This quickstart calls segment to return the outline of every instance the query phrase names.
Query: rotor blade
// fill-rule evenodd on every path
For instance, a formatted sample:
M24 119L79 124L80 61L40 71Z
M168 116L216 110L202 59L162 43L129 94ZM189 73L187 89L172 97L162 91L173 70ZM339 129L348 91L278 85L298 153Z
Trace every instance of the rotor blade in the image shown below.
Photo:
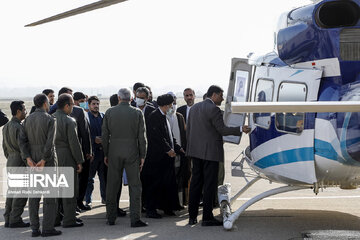
M231 113L269 113L276 112L274 113L293 112L360 112L360 101L343 101L339 102L333 101L319 101L315 102L231 102Z
M123 2L128 0L100 0L102 1L95 2L78 8L67 11L39 21L29 24L24 27L27 27L34 26L49 22L54 21L72 16L79 14L80 14L94 10L101 8L107 7L111 5Z

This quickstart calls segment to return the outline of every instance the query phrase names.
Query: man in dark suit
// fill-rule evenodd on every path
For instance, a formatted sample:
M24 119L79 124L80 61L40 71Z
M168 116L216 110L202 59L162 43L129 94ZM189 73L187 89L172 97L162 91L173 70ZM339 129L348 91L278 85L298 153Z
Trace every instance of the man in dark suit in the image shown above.
M194 104L195 98L195 94L194 90L190 88L186 88L183 93L184 99L186 101L187 105L182 106L177 109L177 112L181 113L183 115L185 122L186 123L188 119L188 116L190 109Z
M135 102L136 98L136 93L137 89L141 87L145 87L145 85L143 83L139 82L138 82L134 84L133 87L133 95L135 99L132 99L131 102L131 106L136 107L136 100Z
M194 105L189 113L187 125L187 151L186 155L192 158L193 167L192 172L192 176L190 185L189 204L189 225L193 225L197 223L197 218L200 198L203 189L203 211L202 226L217 226L222 225L222 221L215 219L212 212L217 186L218 179L219 163L224 161L224 153L222 136L231 135L241 136L242 132L248 133L250 130L247 126L239 127L229 127L225 126L220 108L219 107L223 100L223 91L219 86L211 85L207 92L208 98L201 102Z
M154 107L148 103L150 93L147 87L139 87L136 91L135 95L136 97L135 101L136 107L140 109L143 113L145 119L145 123L147 127L147 125L148 119L150 114L155 110L155 107ZM146 190L146 184L144 184L144 177L142 171L140 175L141 176L142 188L142 209L143 213L145 210L144 208L146 200L146 194L145 196Z
M72 95L73 91L73 90L68 87L63 87L59 90L58 95L59 96L64 93L68 93L68 94ZM58 107L57 104L57 102L51 106L50 109L49 114L51 114L55 113Z
M156 109L152 105L148 103L149 95L149 90L145 87L141 87L136 90L136 100L135 98L136 107L138 107L143 112L145 120L145 124L146 123L149 116L151 112L152 112Z
M163 209L166 215L175 215L173 211L180 209L177 189L174 163L176 154L184 153L184 150L177 143L172 133L170 124L166 117L171 111L174 100L170 94L158 96L157 101L159 108L150 114L147 124L148 140L148 149L143 171L143 177L145 185L146 197L146 216L150 218L162 218L156 211L156 209Z
M81 145L85 161L82 165L83 165L83 169L78 175L79 192L77 201L77 205L79 209L84 210L90 210L91 208L83 204L83 200L85 196L87 187L90 170L90 161L92 157L92 153L91 138L89 125L88 121L85 116L85 112L83 108L75 105L71 114L69 115L75 119L77 124L78 135L79 141Z

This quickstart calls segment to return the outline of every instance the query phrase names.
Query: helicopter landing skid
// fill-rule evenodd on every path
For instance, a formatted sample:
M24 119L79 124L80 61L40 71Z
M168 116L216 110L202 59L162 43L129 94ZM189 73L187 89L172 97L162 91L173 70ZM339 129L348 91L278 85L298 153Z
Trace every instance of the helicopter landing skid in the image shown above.
M278 194L293 191L304 189L306 189L309 187L299 186L285 186L269 190L258 195L252 198L243 204L239 209L232 213L231 208L231 203L239 197L243 193L252 185L262 177L257 177L252 180L245 185L234 197L230 199L231 184L227 183L224 185L218 187L218 195L220 204L220 208L223 218L223 225L224 229L229 230L233 229L233 224L246 209L255 203L267 197Z

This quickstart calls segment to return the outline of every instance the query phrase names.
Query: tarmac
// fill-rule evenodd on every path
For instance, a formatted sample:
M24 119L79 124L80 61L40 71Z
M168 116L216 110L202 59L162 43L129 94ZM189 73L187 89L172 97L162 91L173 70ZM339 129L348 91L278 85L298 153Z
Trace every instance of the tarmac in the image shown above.
M260 201L248 208L239 218L234 225L233 230L227 231L220 227L201 227L201 214L198 218L199 223L193 226L188 226L188 215L187 208L181 211L176 212L177 216L158 219L149 219L143 216L142 220L148 222L149 226L142 228L131 228L129 214L125 217L118 218L114 226L106 226L105 205L101 204L98 179L96 180L93 196L94 201L92 210L81 213L79 217L85 222L83 227L70 229L56 228L64 233L58 237L51 237L51 239L82 239L93 240L114 239L128 240L135 239L180 240L238 239L360 239L360 212L359 208L360 190L342 190L338 188L331 188L325 189L316 195L310 190L302 190L276 195ZM239 191L245 184L255 176L248 167L244 170L246 178L231 176L231 162L239 156L241 152L249 143L247 135L239 145L225 144L225 168L226 172L225 181L232 184L232 196ZM5 198L0 196L0 239L31 239L31 228L14 229L4 228L4 220L2 216L4 212ZM283 185L264 180L260 180L235 201L232 206L233 212L249 199L265 191L278 187ZM123 187L121 198L120 207L128 211L129 202L128 187ZM2 170L5 166L6 160L0 148L0 166L1 170L0 181L4 181L2 177ZM27 206L23 215L24 221L29 222ZM219 207L213 211L220 220ZM2 184L0 188L2 194Z

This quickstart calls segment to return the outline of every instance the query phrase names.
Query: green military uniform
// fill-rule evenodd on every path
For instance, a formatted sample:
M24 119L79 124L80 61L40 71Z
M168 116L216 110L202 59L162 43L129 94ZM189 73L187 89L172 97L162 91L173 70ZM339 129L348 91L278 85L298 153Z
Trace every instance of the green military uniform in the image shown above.
M3 148L4 154L7 159L6 167L26 167L26 159L29 155L26 142L26 137L23 126L18 118L14 117L3 127ZM22 222L21 216L24 210L27 200L27 198L7 198L6 200L4 217L5 219L5 223L13 224L14 223Z
M104 116L102 128L102 142L105 157L108 157L108 169L106 193L106 203L107 217L110 222L114 222L117 215L117 195L122 176L123 170L125 168L128 180L130 200L130 212L131 224L140 220L141 186L139 166L141 158L145 158L147 145L146 135L143 115L141 111L133 107L128 103L123 102L112 108L108 109Z
M45 167L56 166L55 157L54 141L55 133L55 128L56 126L54 118L43 110L38 108L30 116L25 119L24 124L25 131L27 136L32 160L36 163L40 162L42 160L46 160ZM49 231L53 229L56 215L56 198L43 198L43 231ZM34 230L38 230L40 226L39 219L39 210L40 198L29 198L29 211L31 227Z
M59 167L74 167L74 198L62 198L63 208L64 209L63 226L66 226L76 224L76 210L78 190L77 177L76 169L78 164L82 164L84 161L83 155L79 141L77 133L77 125L75 119L69 116L64 112L59 109L53 115L56 119L56 130L55 145L58 163Z

